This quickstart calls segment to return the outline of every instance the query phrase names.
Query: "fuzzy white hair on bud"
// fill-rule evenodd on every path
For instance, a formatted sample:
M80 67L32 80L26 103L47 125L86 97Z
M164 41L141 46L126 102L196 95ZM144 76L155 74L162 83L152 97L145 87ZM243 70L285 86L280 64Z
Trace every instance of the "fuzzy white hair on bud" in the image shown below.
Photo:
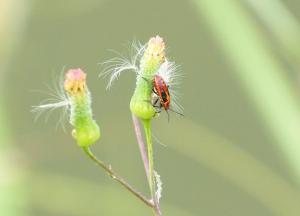
M71 103L66 94L64 90L63 83L63 70L62 70L57 83L57 77L53 76L53 82L52 86L46 85L47 87L47 91L33 91L44 94L48 96L48 98L42 101L41 101L39 105L32 106L31 112L36 113L35 120L36 122L42 114L46 114L45 121L47 122L53 112L54 111L58 109L62 109L59 119L57 123L57 126L61 125L64 130L65 130L64 123L66 122L66 118L69 112Z
M158 204L162 196L162 182L159 174L155 171L154 170L154 174L156 185L156 190L155 195L158 202Z
M126 55L113 50L109 50L111 51L117 55L117 57L115 57L101 63L100 64L104 67L102 72L101 72L99 76L102 77L108 77L109 75L109 80L107 85L107 89L110 89L114 81L118 79L121 74L126 71L133 71L137 74L139 73L140 69L140 60L145 50L146 45L142 45L139 41L133 41L130 45L129 53Z

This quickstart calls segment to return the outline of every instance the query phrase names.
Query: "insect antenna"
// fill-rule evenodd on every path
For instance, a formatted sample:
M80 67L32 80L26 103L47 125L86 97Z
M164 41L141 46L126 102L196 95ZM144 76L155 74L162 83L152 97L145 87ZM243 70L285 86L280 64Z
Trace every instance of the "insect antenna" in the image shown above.
M184 114L178 112L170 108L169 109L169 110L181 116L184 116Z
M166 111L168 118L168 124L170 121L170 116L168 110L166 110Z

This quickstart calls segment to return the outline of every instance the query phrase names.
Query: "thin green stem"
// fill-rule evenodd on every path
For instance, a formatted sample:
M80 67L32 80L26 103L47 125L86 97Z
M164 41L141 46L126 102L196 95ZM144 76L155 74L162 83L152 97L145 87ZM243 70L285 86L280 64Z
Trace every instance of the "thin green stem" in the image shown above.
M154 164L153 159L154 161L153 154L153 150L151 134L151 129L150 120L143 120L143 124L145 132L146 141L147 143L148 161L149 174L148 178L150 190L151 192L151 196L154 197L155 190L154 185Z
M135 189L129 184L121 177L113 171L112 167L110 165L106 165L103 161L99 160L91 151L89 147L84 147L82 148L89 158L93 160L95 163L106 171L108 175L110 175L112 179L116 180L118 182L134 195L147 205L152 208L155 209L155 206L153 202L145 197L138 191Z
M160 216L161 214L160 208L155 192L155 186L154 169L154 165L153 148L151 130L151 120L142 120L145 132L145 135L147 143L148 161L148 179L151 196L153 200L155 207L155 215L156 215Z

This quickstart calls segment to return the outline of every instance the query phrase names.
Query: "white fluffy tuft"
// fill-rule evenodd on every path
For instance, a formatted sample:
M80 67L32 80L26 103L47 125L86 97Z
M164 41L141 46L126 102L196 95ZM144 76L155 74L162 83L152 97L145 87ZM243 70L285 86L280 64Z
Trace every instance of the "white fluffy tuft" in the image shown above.
M158 202L158 204L162 196L162 182L159 174L155 171L154 170L154 174L156 185L156 190L155 195Z
M111 50L113 52L118 55L118 56L108 60L101 63L104 67L102 73L101 71L100 76L106 77L110 77L107 85L107 89L110 89L114 81L117 80L122 73L123 72L131 70L137 73L138 75L139 71L139 63L142 56L145 50L145 45L143 45L139 42L137 41L133 41L130 45L130 50L128 55L125 55L115 51Z
M57 123L57 126L60 125L64 128L64 125L65 119L69 111L70 106L70 102L64 90L63 83L63 78L62 71L58 82L55 81L58 80L54 77L53 81L53 85L52 89L49 85L47 85L48 91L35 91L41 93L42 93L48 96L49 98L42 101L39 105L33 106L31 111L35 113L37 113L35 117L36 121L42 114L46 113L45 121L48 121L53 111L57 109L62 108L63 110Z

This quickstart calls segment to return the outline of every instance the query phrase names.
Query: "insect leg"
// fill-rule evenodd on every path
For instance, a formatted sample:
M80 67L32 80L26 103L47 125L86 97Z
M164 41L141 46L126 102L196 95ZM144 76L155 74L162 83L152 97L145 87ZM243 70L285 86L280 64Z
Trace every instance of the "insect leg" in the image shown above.
M158 96L158 93L157 92L153 87L152 92Z
M156 98L156 99L153 104L153 107L156 107L159 100L159 98Z
M148 79L142 76L141 78L149 84L151 84L151 80Z

